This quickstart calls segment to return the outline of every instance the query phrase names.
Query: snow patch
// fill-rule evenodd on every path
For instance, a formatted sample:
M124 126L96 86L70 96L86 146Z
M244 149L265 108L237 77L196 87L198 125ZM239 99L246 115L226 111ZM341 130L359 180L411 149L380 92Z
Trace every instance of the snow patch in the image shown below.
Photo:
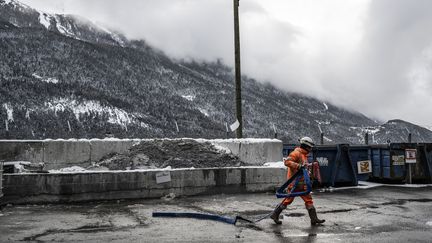
M204 109L202 108L198 108L199 111L206 116L209 117L209 116L208 112Z
M158 66L160 67L156 67L155 71L162 75L164 74L168 74L173 73L173 71L169 69L164 68L166 67Z
M421 127L423 127L431 131L432 131L432 125L424 125Z
M234 138L228 139L213 139L211 140L199 138L200 139L195 139L193 140L199 141L215 143L235 143L250 144L257 143L276 142L282 142L282 141L277 139L263 138L246 138L238 139Z
M328 125L330 124L330 121L323 121L315 120L319 125L323 124Z
M117 34L104 27L101 25L99 25L95 23L92 24L98 27L96 28L98 28L102 31L110 35L114 41L116 41L119 45L123 47L124 45L125 47L125 45L124 41L119 37L121 36Z
M232 154L230 153L232 152L229 148L225 147L215 144L212 145L216 148L214 149L216 149L221 152L228 154Z
M432 226L432 221L429 221L425 223L427 224L425 225Z
M368 189L376 187L384 186L389 187L400 187L411 188L415 188L432 187L432 184L384 184L366 181L359 181L357 186L348 187L334 188L335 192L337 190L356 189Z
M328 106L324 101L323 104L325 108L325 110L328 110Z
M44 78L40 76L35 73L34 73L31 75L35 78L39 79L39 80L44 82L56 84L59 83L59 80L55 78Z
M196 96L192 95L182 95L182 99L183 98L187 100L192 101L196 98Z
M140 126L144 128L149 128L149 125L143 122L140 122Z
M125 126L128 124L132 123L131 117L129 115L126 111L116 108L112 109L109 109L108 112L110 116L108 120L109 123L115 124L119 124Z
M364 134L368 133L370 134L372 138L371 138L373 143L376 143L375 136L376 133L380 131L384 127L380 126L372 126L368 127L351 127L348 129L356 131L356 135L359 137L363 138Z
M48 78L44 80L44 81L48 83L52 83L57 84L59 81L55 78Z
M69 108L74 114L76 119L79 121L81 114L88 114L86 115L97 114L101 115L104 114L108 114L108 118L107 122L113 124L117 124L121 126L125 129L127 129L127 125L132 124L137 124L145 129L150 127L147 123L137 121L136 115L130 114L125 110L114 107L104 106L98 101L85 100L81 102L72 99L66 98L57 98L45 103L47 110L51 110L55 112L63 112Z
M39 14L39 22L44 26L45 26L46 29L49 29L50 23L50 16L43 12L38 10Z
M14 121L13 114L13 107L8 105L9 104L5 103L4 102L3 107L6 111L7 115L7 119L8 123L9 121L12 122Z
M13 2L13 0L3 0L5 1L5 5L9 4Z
M33 72L32 77L34 77L41 80L43 78L35 73L34 74Z
M321 125L321 124L328 125L330 124L330 121L323 121L315 120L315 121L318 125L319 130L322 134L323 131Z
M76 38L76 36L74 34L71 30L71 26L68 24L67 28L60 23L60 19L59 16L55 15L54 17L56 21L56 26L59 32L67 36L68 36Z
M283 161L278 161L280 162L268 162L264 163L263 167L264 166L266 167L279 168L286 168L286 167Z
M27 110L25 116L26 119L30 120L30 112L31 111Z

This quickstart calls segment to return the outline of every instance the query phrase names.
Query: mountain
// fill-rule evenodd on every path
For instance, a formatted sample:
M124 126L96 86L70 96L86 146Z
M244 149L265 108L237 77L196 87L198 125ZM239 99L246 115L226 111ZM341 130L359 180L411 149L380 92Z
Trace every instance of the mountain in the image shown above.
M219 61L208 63L191 61L187 62L170 59L162 52L148 45L142 40L129 40L121 34L98 26L77 16L44 13L13 0L0 0L0 125L0 138L33 139L56 138L87 138L113 136L121 138L132 137L193 137L216 138L227 137L226 126L235 121L233 70ZM244 137L273 137L275 128L279 139L292 143L305 134L319 141L321 131L325 134L324 143L363 143L364 133L371 132L371 141L376 143L406 141L408 131L412 133L413 141L432 141L432 132L416 125L397 120L381 124L357 112L349 111L328 103L300 94L284 92L267 83L263 83L243 75L243 98ZM231 132L228 137L236 136Z
M110 44L125 45L126 38L122 35L96 25L82 18L71 15L51 14L39 11L17 1L13 0L0 0L0 14L1 18L18 27L27 27L32 28L45 29L62 34L63 35L86 41Z

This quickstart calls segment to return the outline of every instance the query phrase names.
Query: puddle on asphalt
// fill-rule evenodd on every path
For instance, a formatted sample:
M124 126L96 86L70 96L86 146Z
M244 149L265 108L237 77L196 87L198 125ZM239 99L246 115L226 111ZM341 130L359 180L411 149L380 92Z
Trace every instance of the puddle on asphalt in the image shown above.
M289 214L284 214L284 216L289 217L302 217L306 215L305 213L287 213Z
M250 223L246 224L243 224L235 225L242 228L245 228L257 231L264 231L264 229L255 224L251 224Z
M392 201L382 203L381 205L403 205L407 203L408 202L416 202L425 203L432 202L432 199L425 198L422 198L418 199L400 199L390 200Z
M321 214L334 213L336 213L349 212L355 210L359 210L357 209L337 209L335 210L320 211L319 213Z
M40 241L39 238L50 235L58 234L71 233L71 232L76 233L89 233L104 232L120 230L130 230L131 228L135 228L136 226L117 227L105 224L104 225L100 225L96 224L97 225L85 225L77 228L69 229L50 229L38 234L37 234L23 238L22 241Z

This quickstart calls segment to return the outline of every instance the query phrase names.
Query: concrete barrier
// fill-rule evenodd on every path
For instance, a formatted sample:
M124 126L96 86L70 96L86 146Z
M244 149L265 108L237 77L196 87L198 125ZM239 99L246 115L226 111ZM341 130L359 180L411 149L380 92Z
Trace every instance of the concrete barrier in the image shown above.
M0 161L29 161L39 163L44 161L43 146L43 142L40 140L0 140Z
M91 139L90 142L90 149L91 147L90 156L90 160L93 161L100 161L103 157L108 155L112 153L122 153L126 152L135 144L140 142L142 140L138 139L125 139L111 140L95 139Z
M46 169L55 169L72 166L73 165L85 167L91 165L90 154L91 149L89 140L43 140L44 151L43 156L43 160Z
M76 165L84 167L90 165L92 161L98 161L105 156L111 153L121 153L126 151L136 143L139 143L143 139L93 139L89 140L85 139L77 139L64 140L60 139L58 140L0 140L0 161L29 161L35 163L44 162L46 169L59 169ZM275 139L220 139L212 140L198 139L198 141L205 141L229 149L233 154L238 156L242 161L256 165L261 165L267 162L282 161L282 141Z
M227 148L235 155L239 156L240 160L255 165L261 165L267 162L271 162L282 161L282 154L283 144L281 140L275 139L218 139L214 140L207 140L213 144Z
M4 198L3 203L13 203L17 204L34 203L75 202L85 201L140 198L158 198L173 193L177 196L185 196L224 193L233 193L256 192L273 191L285 181L286 170L282 168L256 167L237 167L233 168L218 168L200 169L139 171L119 171L80 173L24 174L4 174ZM171 180L159 184L156 176L162 172L169 172Z

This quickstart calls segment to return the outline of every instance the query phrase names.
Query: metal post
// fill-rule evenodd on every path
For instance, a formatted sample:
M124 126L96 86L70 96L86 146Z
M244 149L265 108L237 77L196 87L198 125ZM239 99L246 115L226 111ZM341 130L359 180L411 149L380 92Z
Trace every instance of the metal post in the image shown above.
M411 143L412 141L412 135L410 132L408 135L408 143Z
M243 137L242 130L242 124L243 126L242 117L242 110L241 87L241 79L240 56L240 44L239 21L239 13L238 9L239 5L239 0L233 0L234 6L234 34L235 56L235 73L236 99L236 115L237 119L240 124L236 131L237 137L237 138L241 138Z
M323 145L324 143L324 134L325 133L321 132L320 137L320 144Z
M227 122L225 123L226 129L226 138L229 138L229 133L230 131L228 127L228 123Z
M408 183L411 184L412 184L412 178L411 167L411 163L409 163L408 166L409 173L408 171L409 175L408 179L409 177L409 179Z
M368 145L369 140L368 136L369 138L369 134L367 133L365 133L364 140L365 140L365 144Z

